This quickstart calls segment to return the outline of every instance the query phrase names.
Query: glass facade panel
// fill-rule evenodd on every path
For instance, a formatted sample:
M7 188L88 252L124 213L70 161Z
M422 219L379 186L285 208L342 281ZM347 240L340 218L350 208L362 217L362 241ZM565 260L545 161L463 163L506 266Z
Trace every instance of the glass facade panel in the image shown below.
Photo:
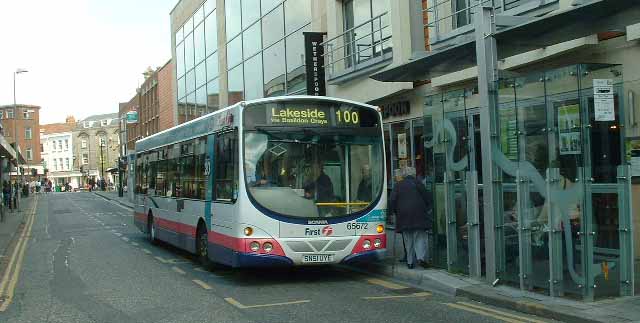
M261 3L262 15L265 15L283 1L281 0L262 0Z
M242 28L245 29L260 18L261 14L260 9L260 0L242 0Z
M175 43L178 44L181 42L182 42L184 36L183 33L183 28L181 27L175 34Z
M229 105L234 104L243 100L244 96L243 75L243 66L239 65L233 69L228 72L228 79L229 95L228 93L229 99Z
M194 21L194 27L198 26L203 20L204 18L204 10L202 6L198 8L193 17Z
M284 5L285 15L286 19L285 24L285 34L289 34L297 30L305 25L311 21L311 5L310 0L287 0Z
M243 32L243 54L245 59L249 58L261 50L261 24L257 23L248 29Z
M206 86L203 86L196 90L196 92L195 99L197 108L197 112L198 116L204 115L206 113L207 101L207 91Z
M199 24L201 25L197 26L194 32L194 45L195 59L195 63L197 64L204 60L205 56L205 41L204 28L204 24Z
M277 8L262 19L263 41L263 47L266 48L284 37L284 20L282 6L278 6Z
M191 92L195 90L195 72L193 69L186 74L185 83L185 90L187 95L191 93Z
M195 66L194 61L194 53L193 36L193 32L185 37L184 45L185 47L185 71L189 71L191 69Z
M263 82L262 75L262 55L259 54L248 60L244 62L245 99L249 100L254 99L262 98L263 96L262 86Z
M214 111L218 109L219 107L219 81L220 80L216 79L212 81L210 81L207 85L207 105L209 109L209 110Z
M177 94L178 98L181 98L185 96L186 95L185 84L185 78L183 77L177 80Z
M282 41L265 50L263 55L264 63L264 95L265 97L281 95L285 93L285 57L284 42Z
M237 0L226 0L225 3L226 32L227 40L231 39L235 36L241 32L241 2Z
M187 20L187 21L184 25L184 34L186 35L192 32L193 30L194 25L193 24L193 18L191 18Z
M183 76L185 72L184 51L184 43L182 43L176 46L176 69L177 77L181 77Z
M242 61L242 35L240 35L227 44L227 60L228 68L232 68L241 63Z
M206 84L207 79L206 78L206 70L205 63L203 62L196 67L195 72L195 86L198 87L202 86L202 85Z
M310 28L306 28L291 35L286 38L286 52L287 74L287 92L290 93L306 88L305 58L304 37L303 32Z
M205 20L205 28L206 50L206 54L207 56L213 53L218 50L217 37L217 19L215 13L208 16Z
M206 68L207 80L209 81L214 79L218 77L219 75L219 70L218 53L213 54L207 58L206 63Z
M215 10L216 6L216 0L208 0L203 3L204 12L205 17Z

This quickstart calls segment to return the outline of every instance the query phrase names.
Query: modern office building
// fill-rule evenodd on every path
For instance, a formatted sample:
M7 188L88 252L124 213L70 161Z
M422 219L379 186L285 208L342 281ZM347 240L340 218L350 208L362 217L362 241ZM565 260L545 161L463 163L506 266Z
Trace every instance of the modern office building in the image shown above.
M242 1L236 0L181 0L171 12L172 45L176 85L175 95L176 103L176 120L181 123L207 113L243 100L282 95L306 94L306 82L304 44L304 31L324 31L324 1L298 0L246 0Z
M434 260L436 265L450 271L555 296L575 297L590 300L613 296L633 295L638 288L636 262L640 258L639 239L633 236L640 223L636 217L640 192L638 102L640 72L635 58L640 55L640 8L637 2L611 1L494 1L482 6L475 2L445 0L429 2L427 7L410 12L409 16L426 18L424 25L413 28L425 32L429 51L414 52L410 61L374 73L372 79L393 83L431 81L424 96L423 143L426 184L434 191Z

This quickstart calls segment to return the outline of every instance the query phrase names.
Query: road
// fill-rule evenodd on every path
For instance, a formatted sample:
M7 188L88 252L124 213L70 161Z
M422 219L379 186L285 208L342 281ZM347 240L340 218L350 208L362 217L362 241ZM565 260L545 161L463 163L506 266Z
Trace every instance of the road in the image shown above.
M1 278L0 292L8 296L0 306L0 322L286 322L549 322L542 319L488 306L461 298L454 298L418 289L384 278L374 278L339 267L321 267L269 270L234 270L222 267L207 270L200 267L190 255L163 244L153 245L133 225L132 211L91 193L54 193L38 196L32 215L33 221L27 221L24 238L18 241L13 264L16 269ZM31 216L27 209L24 216Z

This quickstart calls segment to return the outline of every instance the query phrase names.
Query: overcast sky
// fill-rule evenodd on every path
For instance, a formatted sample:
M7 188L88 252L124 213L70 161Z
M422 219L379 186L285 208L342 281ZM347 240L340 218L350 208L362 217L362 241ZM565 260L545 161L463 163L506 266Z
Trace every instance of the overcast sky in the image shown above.
M169 13L178 0L0 0L0 105L13 104L13 72L18 68L28 69L29 73L17 75L17 103L22 104L32 104L41 106L41 124L65 121L65 116L72 115L79 119L95 114L117 112L119 102L128 101L135 93L135 89L143 80L142 72L149 66L156 67L162 66L171 57L170 44L170 26Z

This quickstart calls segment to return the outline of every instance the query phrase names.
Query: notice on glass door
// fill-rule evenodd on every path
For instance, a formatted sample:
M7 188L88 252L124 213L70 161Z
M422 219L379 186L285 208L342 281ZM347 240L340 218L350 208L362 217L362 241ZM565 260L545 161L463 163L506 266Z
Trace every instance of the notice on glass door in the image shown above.
M614 103L613 86L613 79L593 79L594 105L595 121L614 121L615 119Z
M578 104L573 104L559 107L557 108L558 136L558 143L561 156L562 155L575 155L581 153L580 113L580 108Z
M398 141L398 158L401 159L406 159L407 157L407 152L406 145L407 147L406 134L404 133L400 133L397 135Z

